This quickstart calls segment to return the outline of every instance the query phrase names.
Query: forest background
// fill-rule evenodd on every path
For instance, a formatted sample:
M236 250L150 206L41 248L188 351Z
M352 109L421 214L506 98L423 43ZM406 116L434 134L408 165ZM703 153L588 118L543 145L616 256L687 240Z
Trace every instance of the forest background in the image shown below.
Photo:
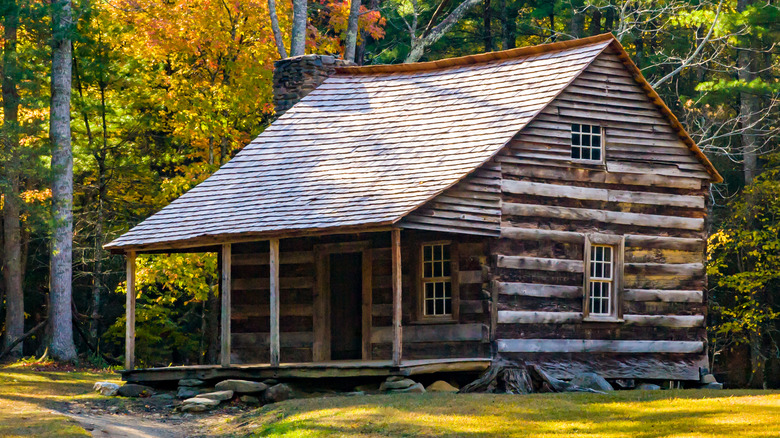
M711 367L733 386L780 387L780 64L780 6L773 0L362 0L310 0L175 0L3 0L3 89L3 118L0 169L3 280L0 284L0 320L5 359L64 351L52 340L63 334L76 350L65 358L105 366L121 364L124 339L124 256L111 255L101 247L199 183L226 162L273 120L271 79L274 61L289 54L311 53L343 55L361 65L439 59L612 32L726 179L713 187L708 259L709 291L708 327ZM215 362L218 352L218 314L216 254L141 255L138 260L137 360L141 366ZM61 139L56 117L64 87L70 90L70 146L73 158L72 191L72 248L60 247L63 175ZM62 254L72 255L72 298L69 306L50 292L61 276ZM71 83L56 81L69 67Z

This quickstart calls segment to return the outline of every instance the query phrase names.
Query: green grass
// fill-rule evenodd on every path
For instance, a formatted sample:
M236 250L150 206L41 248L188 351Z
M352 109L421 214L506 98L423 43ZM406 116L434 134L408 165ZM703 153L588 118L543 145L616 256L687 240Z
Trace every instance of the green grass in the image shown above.
M64 416L50 412L57 403L100 396L91 391L95 382L104 380L118 382L117 375L110 373L87 372L37 371L31 368L18 364L0 368L0 437L87 437L92 436L74 421Z
M541 394L522 396L474 394L465 395L449 394L391 395L294 400L267 406L233 421L227 431L236 435L291 437L348 436L357 437L401 436L522 437L545 438L591 437L618 438L672 437L677 438L780 437L780 392L679 390L675 391L623 391L608 395L584 394Z

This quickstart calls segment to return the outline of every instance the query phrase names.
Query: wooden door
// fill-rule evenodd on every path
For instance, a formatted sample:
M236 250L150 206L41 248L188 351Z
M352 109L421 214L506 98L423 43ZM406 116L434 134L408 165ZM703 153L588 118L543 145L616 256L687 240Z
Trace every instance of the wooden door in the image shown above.
M346 360L361 359L362 353L362 253L338 253L330 254L330 316L331 360Z

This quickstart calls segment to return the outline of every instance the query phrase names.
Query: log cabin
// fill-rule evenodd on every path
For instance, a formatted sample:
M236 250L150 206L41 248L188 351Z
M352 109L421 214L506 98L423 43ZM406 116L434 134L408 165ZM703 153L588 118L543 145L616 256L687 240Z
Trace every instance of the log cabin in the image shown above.
M586 370L610 379L698 381L707 361L705 252L709 185L723 180L613 36L606 35L437 61L395 65L351 66L329 56L309 55L277 61L273 77L277 120L209 178L105 247L127 255L127 340L125 380L134 381L229 377L239 378L409 375L446 371L480 371L497 359L532 363L564 380ZM142 253L218 251L221 274L221 351L219 364L134 370L135 256Z

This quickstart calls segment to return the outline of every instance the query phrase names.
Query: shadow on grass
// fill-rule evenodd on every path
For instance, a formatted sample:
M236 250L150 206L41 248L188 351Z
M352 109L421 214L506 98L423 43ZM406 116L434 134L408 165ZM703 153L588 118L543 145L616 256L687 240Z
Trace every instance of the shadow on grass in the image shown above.
M752 437L776 437L780 428L780 393L745 391L732 392L676 391L653 393L634 391L605 396L586 394L558 394L519 396L493 395L421 395L350 397L290 401L265 407L237 420L243 424L237 432L263 436L449 436L575 437L620 437L645 438L661 436Z

